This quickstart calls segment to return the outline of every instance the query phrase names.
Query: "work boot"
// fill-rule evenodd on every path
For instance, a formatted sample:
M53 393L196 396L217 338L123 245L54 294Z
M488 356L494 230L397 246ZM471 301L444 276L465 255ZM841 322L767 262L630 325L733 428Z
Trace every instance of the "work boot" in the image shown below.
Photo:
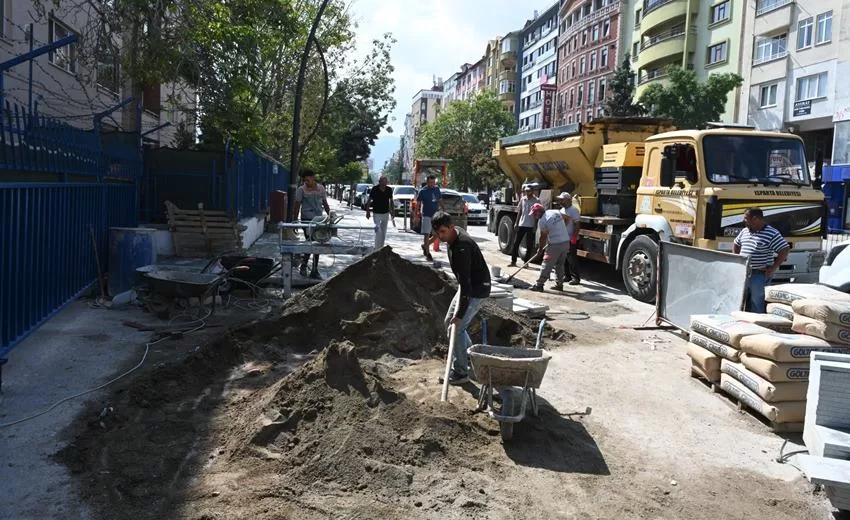
M563 284L561 282L560 284L556 283L552 288L553 290L561 292L564 290Z
M309 278L317 280L322 280L322 277L318 271L312 271L309 276Z
M513 261L507 266L510 267L517 267L517 263L514 261Z
M536 284L530 288L531 291L536 292L543 292L544 290L543 284Z
M574 286L580 285L580 279L572 279L569 283L569 285Z
M429 261L433 261L433 258L430 252L429 251L427 246L423 245L422 248L425 258Z
M301 264L299 270L299 274L303 277L307 277L308 275L308 270L306 262L305 264Z

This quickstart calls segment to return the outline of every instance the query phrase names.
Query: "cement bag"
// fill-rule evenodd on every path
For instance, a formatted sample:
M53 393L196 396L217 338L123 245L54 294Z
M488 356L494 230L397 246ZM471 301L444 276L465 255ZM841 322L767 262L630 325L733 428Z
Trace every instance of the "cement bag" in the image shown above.
M719 381L720 377L721 358L712 352L692 343L689 344L687 353L692 361L692 368L695 367L699 369L698 373L710 382L715 382Z
M767 302L772 303L781 303L790 305L793 301L801 299L813 299L833 301L850 301L850 295L823 285L815 284L801 284L790 283L767 286L765 290L765 297Z
M822 339L802 334L792 334L773 333L767 334L747 336L741 340L741 351L750 355L768 359L780 363L809 363L811 352L822 351L841 354L850 354L850 347L841 345L834 345Z
M797 382L808 381L809 373L809 362L799 363L777 363L771 360L756 357L749 354L741 354L741 361L746 368L762 377L768 381L774 383L787 382Z
M752 323L738 320L730 315L693 315L691 318L691 330L727 345L738 348L740 339L748 335L767 333L771 330Z
M761 326L777 332L791 332L792 320L782 317L770 314L764 314L739 311L734 311L729 314L736 319Z
M850 328L821 321L810 318L797 314L793 323L793 331L823 339L831 343L850 344Z
M794 312L791 306L786 304L775 303L771 303L767 305L767 313L787 319L793 321L794 316Z
M724 373L721 377L721 388L749 408L762 415L770 421L776 423L797 423L804 422L806 402L804 401L773 403L773 404L768 403L742 385L739 381Z
M695 345L702 348L723 358L738 362L740 359L740 352L736 349L730 346L718 342L700 334L695 332L690 332L690 342Z
M792 302L792 307L794 312L803 316L824 322L839 325L850 326L850 302L839 302L826 300L808 299L802 299Z
M723 360L721 367L722 373L727 374L732 377L761 398L766 402L770 403L796 401L805 401L808 387L808 382L797 382L773 383L766 380L760 376L749 370L741 364Z

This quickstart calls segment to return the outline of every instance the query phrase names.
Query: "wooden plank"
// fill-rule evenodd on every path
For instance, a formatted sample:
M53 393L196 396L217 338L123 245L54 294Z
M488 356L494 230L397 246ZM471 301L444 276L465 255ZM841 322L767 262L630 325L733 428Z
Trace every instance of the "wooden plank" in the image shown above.
M248 229L244 226L220 227L206 226L208 227L194 226L172 226L171 229L174 232L199 233L219 233L228 232L233 234L237 234Z
M589 230L585 229L581 229L578 233L582 236L586 236L594 238L603 240L607 240L611 238L611 234L604 232Z
M608 257L597 253L588 252L580 249L577 251L577 255L583 257L591 259L600 262L607 263L611 263Z

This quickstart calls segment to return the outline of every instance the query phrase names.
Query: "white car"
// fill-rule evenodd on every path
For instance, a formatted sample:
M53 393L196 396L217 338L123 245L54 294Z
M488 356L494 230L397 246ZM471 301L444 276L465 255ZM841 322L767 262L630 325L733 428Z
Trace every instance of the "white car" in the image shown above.
M397 217L403 215L405 206L407 207L408 217L410 217L411 207L411 202L416 198L416 190L413 186L407 185L391 185L393 192L394 213Z
M824 263L819 272L819 283L844 292L850 292L850 246L850 242L835 245L831 250L830 250Z
M467 215L469 225L487 225L488 213L486 206L478 199L477 195L470 193L460 193L467 205L468 210Z

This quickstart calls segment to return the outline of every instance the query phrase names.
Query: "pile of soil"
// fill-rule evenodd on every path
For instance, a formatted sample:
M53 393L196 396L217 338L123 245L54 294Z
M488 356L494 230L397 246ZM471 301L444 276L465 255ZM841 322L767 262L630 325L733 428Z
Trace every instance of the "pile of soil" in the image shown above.
M142 518L346 517L341 511L373 518L382 514L413 516L427 508L431 514L449 508L464 512L463 517L510 511L510 504L484 496L498 487L499 472L485 471L492 458L475 455L500 444L497 425L483 416L469 414L470 407L438 404L440 363L415 382L428 399L410 398L410 378L403 384L397 378L446 344L444 314L457 288L446 276L427 267L414 265L385 248L368 256L331 279L292 298L282 311L223 335L209 329L205 335L183 338L194 345L185 358L161 364L153 357L143 369L119 384L109 396L92 406L73 429L75 440L56 457L70 468L95 510L107 517ZM486 319L490 343L533 344L536 334L536 323L486 303L480 314Z

